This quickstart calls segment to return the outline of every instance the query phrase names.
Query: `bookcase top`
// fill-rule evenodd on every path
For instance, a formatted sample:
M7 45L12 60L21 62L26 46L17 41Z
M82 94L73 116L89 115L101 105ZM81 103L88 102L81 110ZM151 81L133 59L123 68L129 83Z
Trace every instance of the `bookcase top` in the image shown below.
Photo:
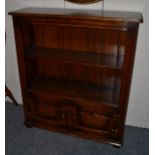
M143 22L142 14L139 12L134 12L116 11L109 11L103 10L105 11L97 10L89 10L71 9L67 9L61 8L63 9L47 8L24 8L22 9L10 12L9 13L10 15L21 16L38 16L47 17L51 16L52 17L54 16L59 18L60 17L68 17L68 18L72 17L76 18L80 18L85 19L83 18L92 19L101 20L118 21L132 22L136 22L138 23Z

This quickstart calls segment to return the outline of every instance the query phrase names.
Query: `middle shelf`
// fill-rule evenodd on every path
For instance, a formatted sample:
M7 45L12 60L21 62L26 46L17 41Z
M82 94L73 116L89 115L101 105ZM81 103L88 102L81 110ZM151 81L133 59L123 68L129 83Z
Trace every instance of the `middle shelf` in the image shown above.
M99 67L106 68L110 68L121 69L123 65L123 60L124 56L123 55L115 54L108 54L91 52L87 52L75 51L64 49L58 49L52 48L38 47L34 46L36 47L32 47L26 48L24 52L26 57L28 58L39 59L53 59L58 61L62 61L66 63L73 63L86 65Z

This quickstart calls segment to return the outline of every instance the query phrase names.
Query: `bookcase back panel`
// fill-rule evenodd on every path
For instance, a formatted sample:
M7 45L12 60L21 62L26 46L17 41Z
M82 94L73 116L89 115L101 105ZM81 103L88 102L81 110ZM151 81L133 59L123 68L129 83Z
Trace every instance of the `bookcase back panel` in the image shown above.
M111 70L100 68L84 65L74 64L59 62L53 60L52 62L44 60L41 61L37 60L36 59L34 64L34 59L33 61L29 61L29 64L27 64L27 68L29 68L35 64L35 67L36 68L31 71L29 70L27 71L30 77L32 78L38 76L48 77L72 81L79 81L83 83L87 83L94 84L99 86L103 86L109 88L114 88L114 85L116 78L119 82L119 80L121 76L121 71L118 71L114 69ZM49 67L50 65L50 69Z
M118 46L120 32L115 30L92 29L90 28L70 27L68 30L68 27L62 26L41 25L35 24L37 25L27 24L23 24L22 27L23 34L27 34L23 36L23 39L25 47L33 46L50 48L54 48L67 49L77 51L83 51L99 53L113 54L117 54L118 50ZM111 34L113 34L112 38Z
M86 51L102 53L115 54L117 54L117 42L119 33L117 31L113 31L113 39L111 36L112 30L106 30L94 29L90 29L84 28L86 29L78 28L69 28L71 29L64 28L64 43L63 48L68 49L82 51ZM76 35L75 33L76 31Z

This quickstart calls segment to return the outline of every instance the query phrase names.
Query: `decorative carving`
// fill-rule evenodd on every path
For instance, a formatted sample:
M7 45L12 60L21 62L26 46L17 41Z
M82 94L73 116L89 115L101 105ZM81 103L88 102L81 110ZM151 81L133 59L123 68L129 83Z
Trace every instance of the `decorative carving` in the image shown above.
M78 120L79 116L78 118L79 113L79 109L78 109L77 105L73 104L70 100L66 100L68 101L65 101L62 107L63 110L62 119L64 126L70 129L76 128L77 126Z
M117 137L118 130L114 129L112 129L112 133L113 137Z
M79 4L88 4L95 3L101 1L103 0L66 0L66 1Z
M116 122L118 121L120 116L118 115L120 114L114 114L114 118Z
M118 124L120 116L120 115L116 113L113 115L114 119L114 128L112 130L112 134L113 138L117 138L118 132Z

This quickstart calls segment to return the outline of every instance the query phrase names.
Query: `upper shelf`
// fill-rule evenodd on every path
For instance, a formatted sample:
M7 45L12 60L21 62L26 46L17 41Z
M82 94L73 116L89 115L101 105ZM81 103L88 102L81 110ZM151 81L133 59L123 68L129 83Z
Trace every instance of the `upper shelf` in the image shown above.
M112 11L108 11L92 10L88 10L70 9L62 9L44 8L26 8L19 10L8 13L11 15L22 16L34 16L47 17L52 16L50 17L65 18L71 18L86 19L95 20L108 21L125 22L130 22L139 23L143 21L142 16L142 14L138 12L130 12Z

